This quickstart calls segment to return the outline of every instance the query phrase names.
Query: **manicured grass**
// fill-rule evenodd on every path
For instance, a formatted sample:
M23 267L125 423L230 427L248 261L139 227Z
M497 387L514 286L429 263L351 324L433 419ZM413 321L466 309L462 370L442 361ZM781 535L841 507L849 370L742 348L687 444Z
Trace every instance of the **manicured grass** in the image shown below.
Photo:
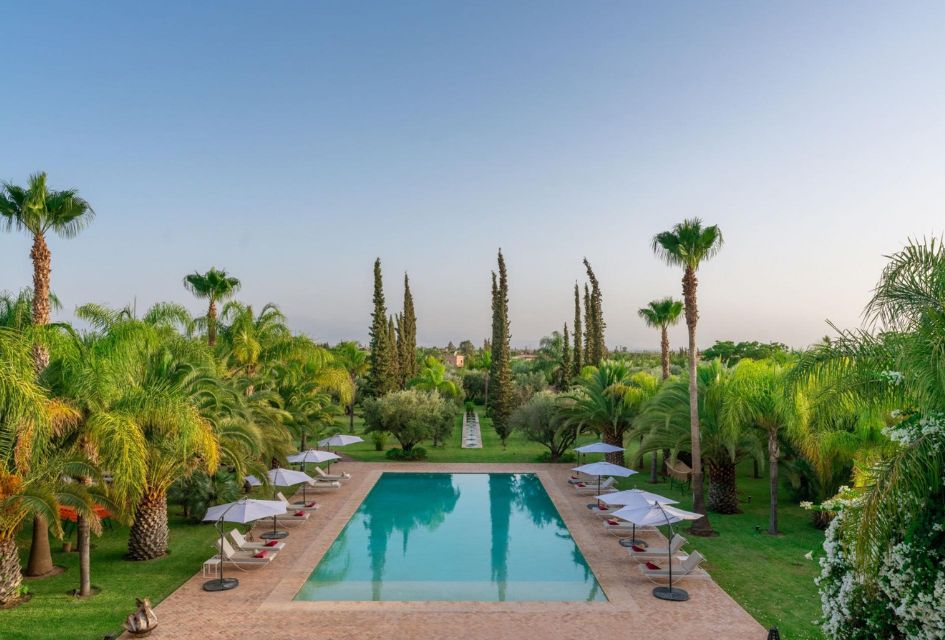
M212 543L217 534L213 526L188 524L179 515L171 514L170 555L149 562L134 562L122 559L127 550L128 529L124 527L117 527L98 538L93 537L92 564L92 584L102 589L99 594L85 600L74 597L68 593L78 586L78 553L62 553L60 541L52 539L54 563L67 569L61 574L48 578L26 582L32 596L30 601L13 609L0 611L0 638L7 640L101 640L108 633L119 633L124 618L135 609L135 597L149 597L153 605L168 595L200 569L202 563L214 553ZM29 526L20 538L24 567L29 543Z

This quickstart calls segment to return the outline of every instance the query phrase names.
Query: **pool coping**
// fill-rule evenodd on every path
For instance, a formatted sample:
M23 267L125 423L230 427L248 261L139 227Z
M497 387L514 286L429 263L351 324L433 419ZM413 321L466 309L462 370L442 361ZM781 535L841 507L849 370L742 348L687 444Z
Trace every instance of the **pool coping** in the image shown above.
M603 610L638 612L639 608L620 581L601 577L612 572L611 564L599 552L586 528L587 514L571 513L575 506L566 499L559 482L555 482L547 465L495 463L475 464L473 469L468 463L445 464L441 463L412 463L409 468L397 467L367 470L363 480L355 486L342 488L350 491L346 499L286 571L267 597L259 605L259 610L288 612L301 611L348 610L352 611L396 608L413 611L467 611L473 604L477 610L497 612L506 611L561 611L562 607L598 608ZM384 472L411 473L525 473L534 474L540 481L605 595L606 600L588 601L401 601L294 600L296 595Z

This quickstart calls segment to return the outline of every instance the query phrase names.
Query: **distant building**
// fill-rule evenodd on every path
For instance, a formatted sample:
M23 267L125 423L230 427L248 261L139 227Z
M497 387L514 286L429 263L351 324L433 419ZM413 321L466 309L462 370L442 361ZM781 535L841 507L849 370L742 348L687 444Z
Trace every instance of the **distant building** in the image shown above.
M465 356L457 352L452 352L454 353L447 354L444 359L445 363L452 366L456 368L463 368L464 364Z

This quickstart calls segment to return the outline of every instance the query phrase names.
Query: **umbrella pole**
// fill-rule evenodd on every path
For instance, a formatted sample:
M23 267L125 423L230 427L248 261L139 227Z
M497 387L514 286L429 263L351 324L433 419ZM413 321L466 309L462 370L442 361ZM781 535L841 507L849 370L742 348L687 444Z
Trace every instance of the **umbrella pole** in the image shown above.
M218 578L214 580L209 580L203 584L204 591L223 591L232 589L238 586L239 580L234 578L224 579L224 537L223 518L227 512L223 513L217 523L217 527L220 534L219 553L219 561Z
M666 513L658 503L654 503L661 511L666 519L670 534L667 545L668 558L669 562L668 569L669 587L655 587L652 592L655 597L659 599L671 601L687 601L689 597L688 593L682 589L673 589L672 582L672 541L675 534L673 530L672 525Z

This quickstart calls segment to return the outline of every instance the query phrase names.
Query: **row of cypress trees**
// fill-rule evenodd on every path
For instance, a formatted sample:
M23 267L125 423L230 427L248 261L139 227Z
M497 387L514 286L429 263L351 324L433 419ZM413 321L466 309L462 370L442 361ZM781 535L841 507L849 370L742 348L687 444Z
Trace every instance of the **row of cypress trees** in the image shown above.
M597 365L607 357L605 342L605 325L602 309L602 295L597 278L588 260L584 258L583 263L587 272L589 283L585 283L583 290L583 315L581 292L579 285L575 282L574 291L574 309L573 334L569 336L568 326L565 322L563 336L565 343L562 361L562 371L569 372L573 376L578 376L584 366ZM573 335L573 348L569 345Z
M370 346L368 382L368 389L373 395L377 396L403 389L407 381L416 376L419 369L416 357L416 315L408 275L404 275L404 295L402 312L395 315L388 315L383 288L383 282L380 257L374 263L374 284L372 322L370 330Z

